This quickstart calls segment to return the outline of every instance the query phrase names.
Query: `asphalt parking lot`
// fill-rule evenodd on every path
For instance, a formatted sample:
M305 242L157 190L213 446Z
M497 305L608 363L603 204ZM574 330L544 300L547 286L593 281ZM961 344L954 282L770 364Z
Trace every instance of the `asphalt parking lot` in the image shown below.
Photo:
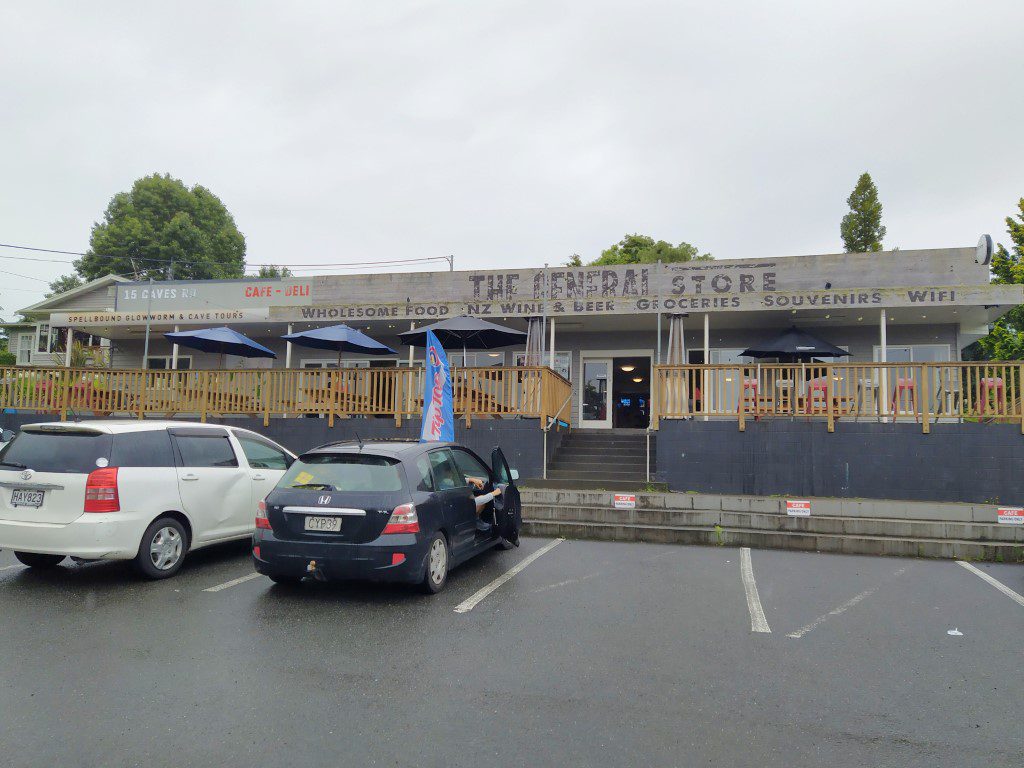
M1012 596L1024 594L1024 566L974 564L1012 592L1008 594L956 562L826 555L812 553L529 539L517 550L487 554L452 572L447 591L431 599L403 587L350 584L280 587L252 574L245 543L196 552L178 577L164 582L139 582L126 564L66 564L54 572L31 572L0 552L0 761L7 766L334 766L338 765L963 766L1011 766L1024 759L1024 609Z

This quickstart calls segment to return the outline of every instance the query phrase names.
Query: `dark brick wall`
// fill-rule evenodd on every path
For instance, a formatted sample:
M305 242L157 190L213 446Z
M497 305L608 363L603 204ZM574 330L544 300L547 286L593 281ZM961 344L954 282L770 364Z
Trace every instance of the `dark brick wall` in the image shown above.
M893 424L840 422L830 435L822 422L772 420L748 423L745 433L738 430L735 422L662 420L657 436L657 480L668 483L672 490L732 494L845 497L1016 504L1024 503L1024 438L1018 425L994 424L936 424L926 436L918 423Z
M327 419L311 418L271 418L269 427L264 428L262 418L210 418L208 423L218 423L241 427L264 435L297 453L328 442L355 438L357 431L363 439L391 437L418 438L420 427L419 420L405 421L401 427L396 427L392 419L336 419L334 428L329 428ZM467 446L489 462L492 449L496 446L501 446L511 467L518 469L522 478L542 477L543 438L538 419L475 419L471 428L466 429L464 421L456 421L455 440ZM2 413L0 417L0 427L17 429L24 424L57 420L51 415L16 413ZM552 431L549 435L548 453L553 452L561 437Z

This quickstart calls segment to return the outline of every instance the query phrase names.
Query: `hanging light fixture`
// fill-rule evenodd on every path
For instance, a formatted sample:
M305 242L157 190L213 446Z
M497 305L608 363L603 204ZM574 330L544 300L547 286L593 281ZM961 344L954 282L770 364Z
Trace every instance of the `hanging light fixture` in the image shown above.
M635 370L635 366L631 364L624 364L620 366L620 370L627 373L631 372Z
M635 377L631 380L635 383L639 383L643 382L643 377Z

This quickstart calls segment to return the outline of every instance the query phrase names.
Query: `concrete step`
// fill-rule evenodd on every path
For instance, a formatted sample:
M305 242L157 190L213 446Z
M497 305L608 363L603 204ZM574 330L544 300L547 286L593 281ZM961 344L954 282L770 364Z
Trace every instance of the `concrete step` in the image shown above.
M842 535L975 541L988 541L1015 544L1021 548L1024 556L1024 532L1016 526L934 520L908 520L834 516L790 517L783 514L713 510L643 509L615 509L612 503L601 507L555 506L524 503L524 517L540 521L596 523L619 525L646 525L713 529L717 526L737 530L743 529L810 534Z
M525 520L522 527L524 535L670 544L695 544L790 549L821 552L919 557L995 560L1014 562L1024 562L1020 544L942 539L902 538L820 534L785 531L760 531L745 529L661 526L653 525L623 525L611 523Z
M586 480L609 480L642 481L646 479L646 472L642 469L618 471L611 468L602 467L588 470L569 469L549 469L547 473L548 478L555 479Z
M631 448L624 448L620 449L614 448L600 448L584 447L578 448L572 447L560 446L556 454L562 454L576 456L590 456L602 458L611 457L631 457L646 458L647 452L642 448L637 449ZM651 454L652 458L657 454L652 449Z
M556 455L554 461L549 465L549 469L554 468L564 468L568 469L575 468L583 469L608 467L615 468L646 469L646 457L582 457L574 455ZM655 465L652 464L652 472Z
M592 492L647 492L663 493L668 491L668 484L642 481L577 480L557 479L525 479L517 484L526 499L530 494L552 492L564 492L568 490L574 490Z
M785 513L785 499L773 497L727 496L654 492L644 484L636 489L637 509L614 509L613 489L595 490L589 487L555 488L556 480L523 490L525 530L540 535L559 535L599 539L675 543L702 543L800 549L835 552L936 557L981 558L1024 562L1024 527L997 524L996 505L982 505L848 499L811 499L811 517L791 517Z

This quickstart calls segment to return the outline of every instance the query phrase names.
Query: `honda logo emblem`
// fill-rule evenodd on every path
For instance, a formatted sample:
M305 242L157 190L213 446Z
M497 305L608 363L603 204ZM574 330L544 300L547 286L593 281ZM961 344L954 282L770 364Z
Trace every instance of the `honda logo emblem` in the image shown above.
M324 505L329 504L331 500L331 495L323 495L319 497L318 502L319 504Z

